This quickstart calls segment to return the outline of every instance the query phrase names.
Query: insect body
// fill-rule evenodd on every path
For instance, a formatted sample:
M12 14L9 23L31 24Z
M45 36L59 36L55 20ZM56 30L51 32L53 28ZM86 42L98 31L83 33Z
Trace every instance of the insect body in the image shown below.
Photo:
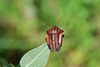
M52 28L46 31L46 39L45 39L50 50L53 51L59 51L61 46L62 46L63 40L64 35L61 33L65 32L56 26L53 26Z

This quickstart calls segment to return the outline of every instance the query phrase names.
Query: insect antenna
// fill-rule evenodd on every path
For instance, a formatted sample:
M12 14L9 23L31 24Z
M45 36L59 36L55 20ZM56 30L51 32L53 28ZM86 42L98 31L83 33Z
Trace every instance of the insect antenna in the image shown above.
M58 27L59 22L63 17L63 16L58 20L57 25Z

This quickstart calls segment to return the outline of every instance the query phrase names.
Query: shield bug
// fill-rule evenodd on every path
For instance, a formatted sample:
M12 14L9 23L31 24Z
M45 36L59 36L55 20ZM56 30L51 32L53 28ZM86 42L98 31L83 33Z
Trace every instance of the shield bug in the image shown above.
M52 51L59 51L62 45L63 41L63 39L64 35L62 34L64 31L56 26L53 26L53 27L47 30L46 33L46 38L45 39L50 50L50 51L54 52ZM58 22L59 24L59 22L62 17L61 17Z

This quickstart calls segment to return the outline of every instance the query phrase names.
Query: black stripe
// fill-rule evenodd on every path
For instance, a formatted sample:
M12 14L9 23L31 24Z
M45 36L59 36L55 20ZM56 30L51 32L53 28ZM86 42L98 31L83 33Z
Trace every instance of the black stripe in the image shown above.
M48 35L49 37L49 42L48 46L51 51L50 42L50 35ZM49 31L50 33L50 30Z
M49 49L51 50L50 44L48 44Z
M51 50L53 48L54 51L53 42L52 43L52 47ZM52 40L53 41L52 37L52 33L51 35L51 42ZM52 32L53 28L52 30L51 28L51 34Z
M54 34L54 36L55 48L56 50L56 34ZM54 33L56 28L56 26L54 29Z
M52 34L49 35L51 35L51 41L52 39ZM52 33L52 29L51 32Z
M58 34L58 29L60 28L57 28L57 32Z
M59 34L60 34L62 30L60 30Z
M58 29L60 28L57 28L57 33L58 37L57 42L59 48L59 38ZM58 49L58 48L57 47L57 49Z

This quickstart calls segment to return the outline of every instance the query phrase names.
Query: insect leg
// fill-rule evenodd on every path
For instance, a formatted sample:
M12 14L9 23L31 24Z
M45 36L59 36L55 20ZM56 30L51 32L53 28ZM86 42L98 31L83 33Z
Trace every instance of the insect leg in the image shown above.
M66 36L64 35L62 35L62 38Z
M45 38L46 43L47 42L47 38Z

